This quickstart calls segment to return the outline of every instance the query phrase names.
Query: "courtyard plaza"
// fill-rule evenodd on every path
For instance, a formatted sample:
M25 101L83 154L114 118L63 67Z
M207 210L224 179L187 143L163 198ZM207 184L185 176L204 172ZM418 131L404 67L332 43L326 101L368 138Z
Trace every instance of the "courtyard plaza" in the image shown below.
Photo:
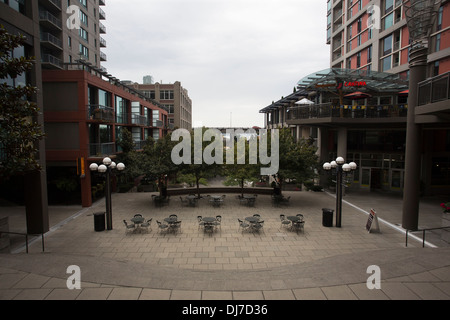
M221 207L211 206L206 198L199 200L196 207L185 206L178 196L172 196L167 206L155 207L152 201L152 193L131 192L112 194L113 230L96 232L94 228L94 213L105 211L104 199L97 201L92 207L64 206L50 207L51 230L45 235L45 252L43 254L40 237L33 240L26 255L23 244L16 239L12 254L0 254L0 300L45 300L116 300L292 300L337 299L341 300L404 299L450 299L450 249L447 232L427 233L426 247L422 249L421 233L410 234L407 248L401 226L401 197L374 193L350 193L344 196L342 227L323 227L322 222L322 208L334 209L336 201L333 194L327 192L283 191L283 195L290 198L288 205L274 206L270 195L258 195L254 207L242 205L235 194L227 194ZM448 216L440 210L439 201L422 201L419 227L438 227L450 225ZM10 231L25 231L24 208L9 206L0 208L3 216L7 211L10 218ZM151 228L142 232L128 232L122 220L129 221L136 214L141 214L147 220L152 219ZM259 214L265 226L257 232L242 231L237 220ZM67 266L78 265L81 271L81 290L67 290ZM182 222L179 232L161 232L156 223L165 219L175 213ZM280 214L287 216L303 215L305 222L303 230L295 232L281 224ZM381 289L369 290L367 286L368 266L379 265L381 273ZM212 217L222 216L221 226L210 233L205 233L198 223L197 216ZM369 210L374 208L379 219L380 233L370 233L365 229Z

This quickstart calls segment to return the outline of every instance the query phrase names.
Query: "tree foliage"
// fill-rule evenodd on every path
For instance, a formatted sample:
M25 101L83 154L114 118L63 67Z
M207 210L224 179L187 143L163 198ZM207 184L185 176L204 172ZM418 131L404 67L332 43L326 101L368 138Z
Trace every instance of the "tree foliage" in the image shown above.
M37 143L44 137L41 126L35 120L38 114L39 109L36 103L30 101L31 96L36 93L36 88L30 85L14 85L14 79L32 69L34 60L26 57L13 57L13 51L24 44L25 40L24 36L10 34L0 25L0 141L0 177L6 179L18 174L23 174L29 171L40 169L40 165L36 156L38 151Z

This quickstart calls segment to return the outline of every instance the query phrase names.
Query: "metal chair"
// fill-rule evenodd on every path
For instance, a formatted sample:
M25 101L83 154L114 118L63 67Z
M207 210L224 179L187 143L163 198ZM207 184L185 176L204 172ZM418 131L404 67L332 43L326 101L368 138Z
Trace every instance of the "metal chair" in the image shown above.
M163 230L167 232L167 231L169 227L167 224L163 223L159 222L161 221L156 220L158 227L161 233Z
M184 198L180 196L180 198L182 206L187 206L185 207L189 206L189 202L187 198Z
M250 225L242 220L238 218L239 226L240 229L242 229L242 232L248 230L248 229Z
M280 214L281 226L282 228L283 226L287 227L291 224L290 220L286 219L286 218L284 214Z
M149 227L151 230L151 226L152 218L149 219L145 222L140 225L140 227L145 228L146 228L146 229L148 233Z
M126 227L126 233L128 233L131 229L134 233L135 228L135 224L134 223L132 224L128 224L126 220L123 220L124 223Z

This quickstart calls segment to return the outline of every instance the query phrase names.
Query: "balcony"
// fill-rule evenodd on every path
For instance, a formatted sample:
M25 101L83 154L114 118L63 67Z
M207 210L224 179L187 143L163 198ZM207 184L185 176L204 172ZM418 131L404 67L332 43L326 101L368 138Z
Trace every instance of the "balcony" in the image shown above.
M100 51L100 61L107 61L107 57L105 53L104 55L104 53Z
M99 19L102 20L106 20L106 15L103 9L99 8L98 11L99 15Z
M50 10L53 11L62 11L61 0L40 0L39 3L39 4L44 6Z
M90 120L104 122L110 123L114 122L115 118L115 116L114 109L110 107L99 105L89 105L88 108L87 119Z
M131 124L136 125L142 126L146 126L147 124L147 117L143 116L139 114L131 114Z
M450 92L449 88L450 84L450 73L446 73L423 81L418 84L419 95L419 99L418 104L419 106L437 102L450 99Z
M116 152L116 145L113 141L108 143L98 143L90 144L88 145L89 155L91 157L103 157L109 155L115 154Z
M99 23L99 28L100 34L106 34L106 26L100 22Z
M40 11L39 14L40 24L46 27L51 30L55 30L62 31L62 21L49 12L47 11Z
M41 34L41 45L46 47L50 49L57 50L63 50L62 46L62 42L60 39L50 33L44 32L42 33Z
M99 0L99 5L104 6L106 5L105 0Z
M389 105L347 106L336 106L329 103L321 104L307 106L302 106L289 108L287 114L287 123L290 124L323 123L327 122L342 123L373 123L378 121L387 122L406 122L407 110L407 105Z
M43 54L41 57L42 66L48 69L63 69L63 62L59 59L49 54Z
M100 43L100 47L105 48L106 48L107 44L106 46L106 40L101 37L99 37Z

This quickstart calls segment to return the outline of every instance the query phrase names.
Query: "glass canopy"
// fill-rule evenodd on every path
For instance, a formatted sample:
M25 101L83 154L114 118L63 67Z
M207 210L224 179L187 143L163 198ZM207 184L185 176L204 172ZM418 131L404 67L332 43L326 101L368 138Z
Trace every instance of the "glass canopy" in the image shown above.
M397 74L388 73L364 70L346 69L330 68L309 75L300 80L297 84L299 89L308 90L318 90L323 89L332 90L342 88L352 92L354 88L360 91L363 89L379 92L384 91L388 92L404 90L408 88L408 81L402 78Z

